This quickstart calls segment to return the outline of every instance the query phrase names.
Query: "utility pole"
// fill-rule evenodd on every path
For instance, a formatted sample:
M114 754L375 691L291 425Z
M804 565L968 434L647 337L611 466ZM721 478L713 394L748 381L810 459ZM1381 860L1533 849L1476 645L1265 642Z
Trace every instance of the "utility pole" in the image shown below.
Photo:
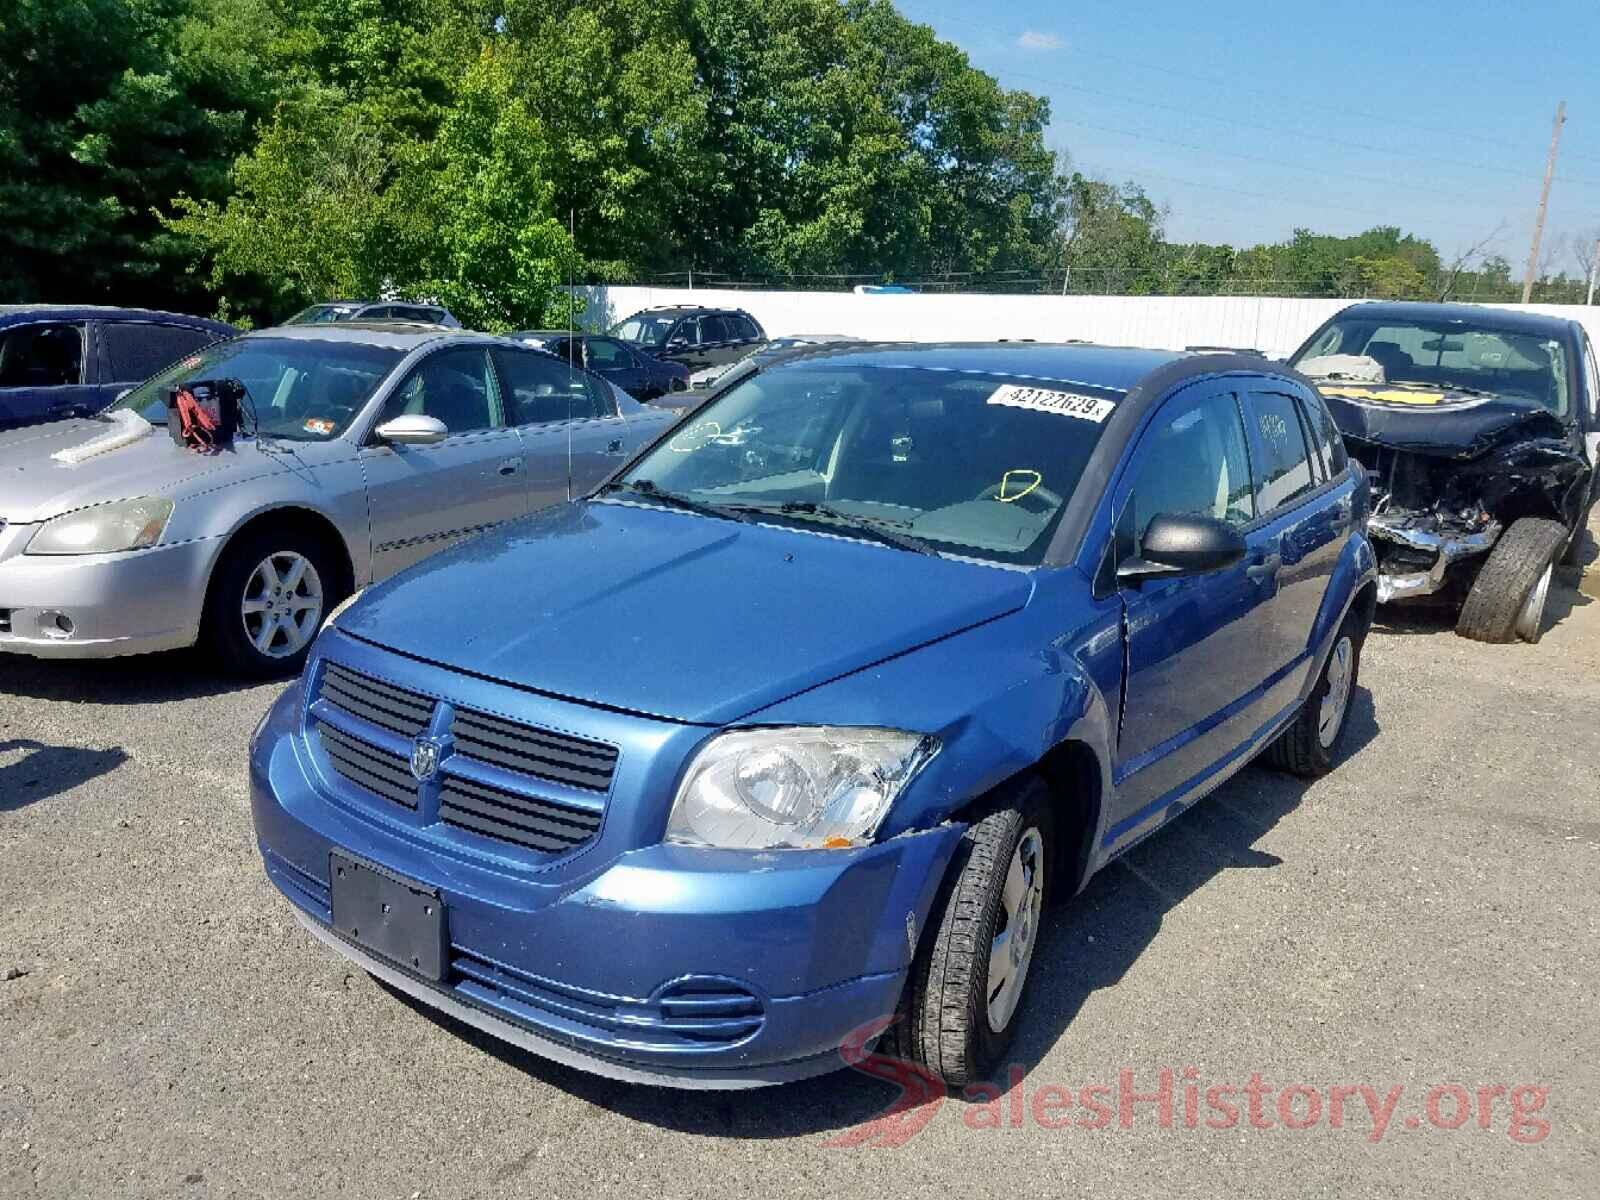
M1544 180L1522 292L1522 303L1529 303L1536 272L1539 249L1546 217L1547 208L1561 131L1565 120L1565 101L1561 100L1556 113Z
M1587 292L1586 305L1593 305L1597 279L1600 278L1600 238L1597 238L1594 257L1589 274Z

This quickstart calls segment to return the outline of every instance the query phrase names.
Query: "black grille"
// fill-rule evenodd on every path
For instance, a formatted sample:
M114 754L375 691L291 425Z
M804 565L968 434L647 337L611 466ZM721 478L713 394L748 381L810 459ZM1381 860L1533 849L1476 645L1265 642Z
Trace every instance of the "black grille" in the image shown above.
M318 722L317 731L323 748L335 770L346 779L360 788L410 809L415 809L418 801L415 778L411 775L408 761L401 756L353 737L325 722Z
M451 727L457 753L513 771L576 787L605 792L610 787L618 753L613 747L545 730L521 725L471 710L459 710Z
M453 748L440 777L440 819L448 825L545 853L560 853L586 843L598 833L602 812L560 803L536 794L540 780L602 794L611 786L618 753L612 746L460 708L451 721ZM419 736L430 723L437 702L433 698L330 662L325 665L317 700L407 740ZM321 719L315 728L334 771L359 788L412 810L418 806L418 789L407 756L376 746ZM510 773L503 787L461 778L450 766L456 759L469 760ZM517 785L526 779L527 791Z
M442 780L440 819L450 824L484 835L548 853L560 852L582 844L595 835L600 825L601 813L575 809L451 776Z
M320 694L322 699L370 723L408 738L419 735L431 718L435 701L421 694L359 674L334 663L328 663L325 669Z

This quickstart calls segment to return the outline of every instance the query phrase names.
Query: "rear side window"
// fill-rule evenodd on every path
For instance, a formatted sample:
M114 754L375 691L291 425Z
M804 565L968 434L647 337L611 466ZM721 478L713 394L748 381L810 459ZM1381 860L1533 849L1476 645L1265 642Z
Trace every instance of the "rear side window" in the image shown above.
M177 360L217 339L210 333L178 326L137 323L107 323L100 326L110 381L132 383L143 381Z
M1251 442L1257 487L1257 507L1262 514L1291 503L1318 487L1295 398L1280 393L1256 392L1249 396Z
M738 337L744 340L761 340L762 336L761 331L752 318L742 314L732 318L736 327Z
M702 341L719 343L734 340L736 336L732 329L728 318L721 316L710 316L701 318Z
M80 324L29 324L0 332L0 387L46 387L76 385L82 382L83 328Z
M1202 516L1218 519L1237 526L1249 523L1255 515L1245 433L1237 400L1231 393L1217 393L1194 400L1176 400L1159 418L1145 438L1145 447L1129 504L1132 512L1131 545L1120 548L1119 557L1137 553L1144 533L1153 518L1161 514Z

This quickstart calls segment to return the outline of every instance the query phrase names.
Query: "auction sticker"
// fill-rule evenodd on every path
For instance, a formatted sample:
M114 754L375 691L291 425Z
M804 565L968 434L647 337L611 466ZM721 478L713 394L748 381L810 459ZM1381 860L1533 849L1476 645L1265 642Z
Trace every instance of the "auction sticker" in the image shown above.
M1100 423L1114 410L1115 404L1112 400L1074 393L1013 385L1001 385L988 398L987 403L1064 415Z

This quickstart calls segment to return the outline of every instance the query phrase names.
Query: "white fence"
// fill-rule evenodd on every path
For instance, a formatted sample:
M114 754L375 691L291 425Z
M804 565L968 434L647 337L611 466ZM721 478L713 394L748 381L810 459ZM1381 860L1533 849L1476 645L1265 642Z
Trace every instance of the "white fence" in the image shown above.
M598 329L641 309L664 304L700 304L744 308L772 335L834 333L872 339L916 341L1022 339L1057 341L1076 339L1100 343L1170 349L1199 345L1255 348L1274 356L1286 356L1327 317L1354 300L1259 297L1166 297L921 294L856 295L852 293L625 287L586 288L588 304L582 323ZM1528 310L1572 317L1582 321L1600 344L1600 306L1529 305Z

